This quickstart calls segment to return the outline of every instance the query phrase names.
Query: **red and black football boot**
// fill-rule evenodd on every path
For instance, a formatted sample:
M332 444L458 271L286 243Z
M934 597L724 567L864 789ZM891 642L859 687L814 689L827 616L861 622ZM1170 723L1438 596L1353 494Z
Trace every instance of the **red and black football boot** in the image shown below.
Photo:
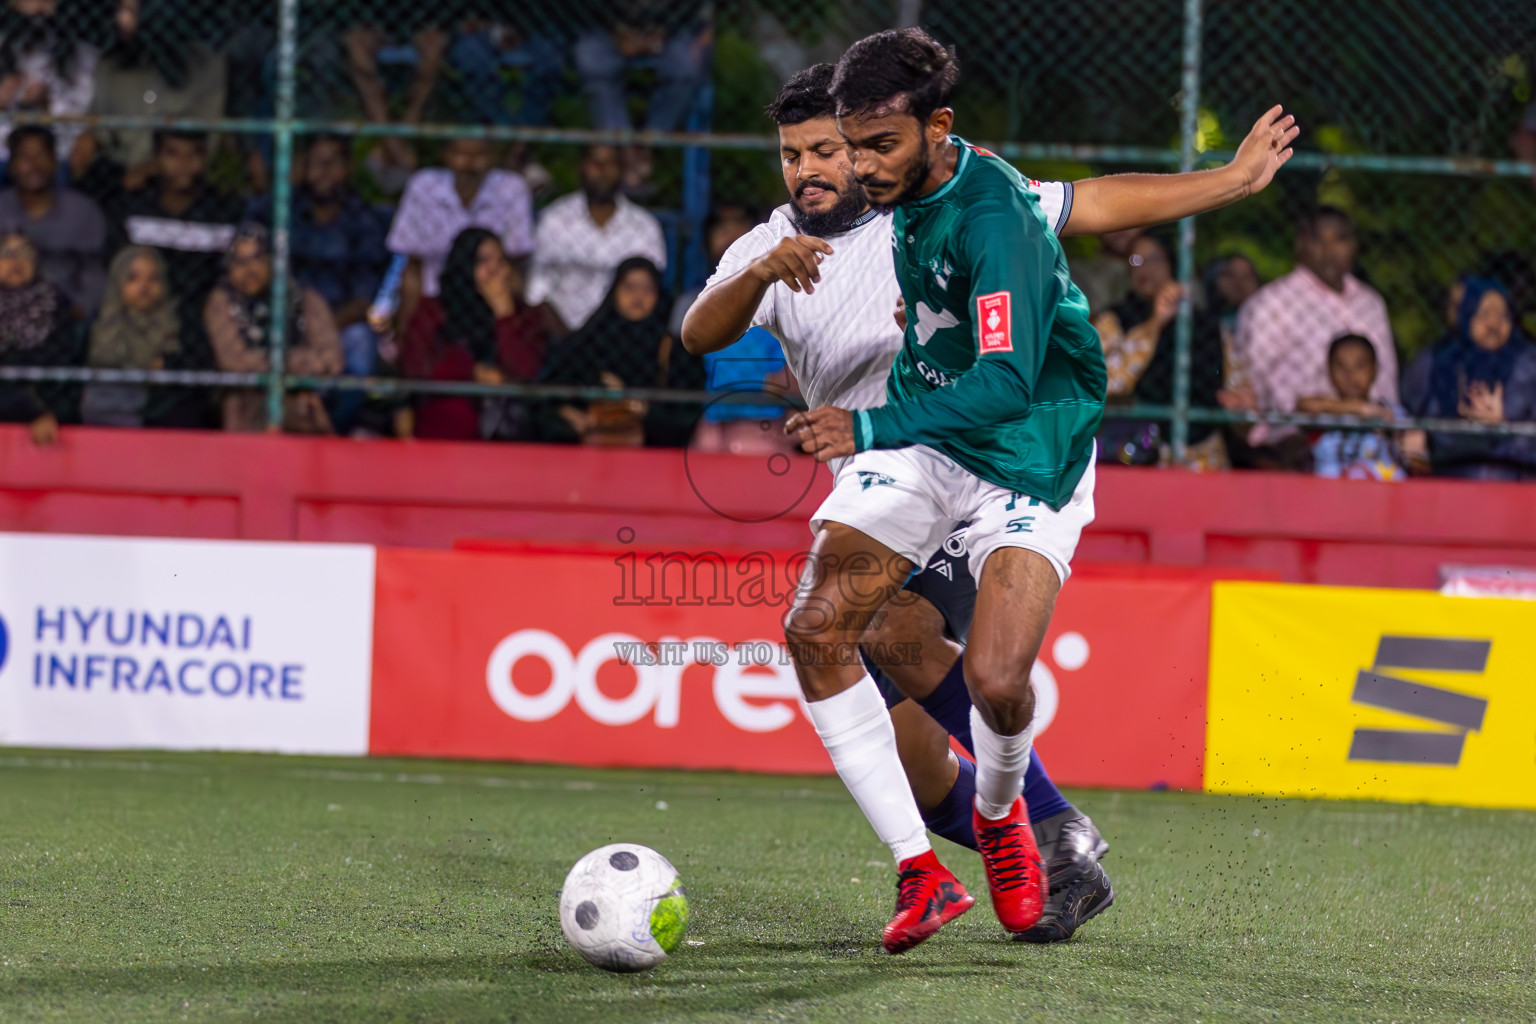
M1024 801L1019 796L1004 819L990 820L973 809L973 824L979 852L983 860L995 912L1006 930L1011 933L1026 932L1040 920L1048 893L1048 882Z
M898 889L896 913L884 930L881 944L890 954L900 954L926 940L947 923L970 909L974 901L956 877L939 862L933 850L899 862Z

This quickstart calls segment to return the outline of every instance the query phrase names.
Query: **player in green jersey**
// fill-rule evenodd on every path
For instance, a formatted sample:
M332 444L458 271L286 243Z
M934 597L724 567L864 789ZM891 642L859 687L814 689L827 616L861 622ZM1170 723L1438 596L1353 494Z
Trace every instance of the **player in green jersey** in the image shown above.
M769 222L734 244L682 327L681 342L694 351L718 351L734 342L751 323L765 323L779 337L809 403L856 409L882 404L889 368L903 344L903 328L885 314L900 293L890 251L892 215L873 218L838 131L830 88L836 66L823 63L792 76L768 111L778 126L784 180L792 204L777 211ZM961 529L951 537L862 636L866 650L890 660L867 666L889 709L897 751L928 830L974 850L974 765L951 751L951 738L968 752L971 748L970 706L960 646L969 630L976 593ZM1277 105L1257 120L1230 164L1218 170L1163 175L1125 174L1072 182L1030 182L1062 236L1133 228L1222 206L1264 188L1290 154L1296 123ZM1064 800L1035 751L1024 774L1024 798L1048 875L1048 897L1039 923L1013 938L1030 942L1063 941L1113 901L1113 886L1099 860L1109 847L1088 817ZM817 261L836 252L825 267Z
M787 428L820 460L846 458L832 495L813 518L818 540L785 629L811 718L842 778L901 865L897 913L885 931L885 948L897 953L923 940L973 902L958 881L935 859L895 761L877 727L878 705L864 679L827 654L857 640L914 566L923 566L957 524L968 521L969 564L979 586L964 673L972 699L971 726L977 766L973 822L995 909L1008 932L1025 932L1038 921L1047 886L1021 794L1020 771L1030 756L1034 700L1028 677L1081 531L1093 518L1093 438L1102 414L1106 378L1102 350L1058 244L1018 170L950 134L954 115L946 104L958 73L953 55L918 29L879 33L851 46L838 67L832 91L853 169L872 205L892 209L895 268L906 310L905 341L892 371L884 407L854 412L826 406L792 418Z

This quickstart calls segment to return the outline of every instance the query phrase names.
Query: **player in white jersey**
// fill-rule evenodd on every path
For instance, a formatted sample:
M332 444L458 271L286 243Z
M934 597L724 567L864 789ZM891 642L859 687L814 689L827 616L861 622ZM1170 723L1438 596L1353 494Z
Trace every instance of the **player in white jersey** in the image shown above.
M871 211L847 157L829 93L833 66L821 64L793 76L767 111L778 124L784 180L792 201L731 247L684 321L681 341L694 354L723 350L755 324L777 336L810 407L872 408L884 403L886 377L903 341L903 328L893 316L899 294L891 253L890 215ZM919 644L923 657L873 673L894 724L893 740L927 827L974 850L970 808L975 769L949 751L950 733L968 746L969 706L959 646L968 629L976 585L965 568L963 530L874 619L862 638L871 651L894 652ZM1175 175L1121 175L1073 183L1031 182L1050 228L1059 234L1094 234L1161 222L1219 207L1264 187L1289 154L1294 124L1276 108L1262 117L1232 163L1218 171ZM1078 925L1107 907L1114 895L1098 859L1108 849L1089 820L1059 796L1036 756L1024 776L1032 823L1050 872L1050 897L1040 923L1015 938L1038 942L1066 940Z

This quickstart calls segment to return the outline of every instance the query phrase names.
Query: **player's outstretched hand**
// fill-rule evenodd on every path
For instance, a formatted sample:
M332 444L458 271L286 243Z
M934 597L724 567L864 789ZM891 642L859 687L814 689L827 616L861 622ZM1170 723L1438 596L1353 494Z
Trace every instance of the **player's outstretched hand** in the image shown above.
M806 412L796 413L785 424L785 433L795 438L804 452L811 454L821 463L834 458L850 456L856 453L853 432L853 416L848 410L830 406L825 406Z
M1293 116L1285 114L1282 105L1276 105L1260 117L1239 147L1231 165L1240 172L1247 187L1246 196L1262 191L1271 182L1275 174L1293 155L1291 145L1301 131Z
M766 283L781 281L797 292L813 293L815 284L820 280L819 264L823 258L834 251L824 239L806 235L796 235L781 239L774 248L751 264L749 271Z

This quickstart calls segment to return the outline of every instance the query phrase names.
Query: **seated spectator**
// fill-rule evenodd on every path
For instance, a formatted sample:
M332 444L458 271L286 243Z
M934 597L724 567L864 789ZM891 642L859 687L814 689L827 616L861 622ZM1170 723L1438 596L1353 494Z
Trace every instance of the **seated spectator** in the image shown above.
M68 303L59 288L39 275L37 254L30 241L14 232L0 236L0 366L49 366L76 365L79 361L77 334L71 324ZM57 439L60 418L65 418L60 399L63 389L40 382L0 382L0 421L28 423L35 444L48 445Z
M1354 333L1335 338L1328 351L1328 374L1332 387L1332 394L1302 397L1297 410L1304 413L1354 416L1366 419L1391 419L1397 411L1370 399L1379 371L1375 349L1369 339ZM1400 463L1391 437L1383 431L1330 430L1318 434L1312 442L1314 472L1321 477L1401 482L1407 472Z
M1245 359L1239 356L1236 340L1237 319L1243 306L1263 284L1255 266L1249 257L1240 253L1233 253L1219 259L1207 268L1205 276L1205 289L1209 304L1208 311L1220 324L1226 368L1223 386L1217 394L1219 405L1228 410L1252 410L1254 403L1250 371ZM1250 428L1245 425L1229 425L1223 428L1224 439L1231 438L1239 448L1246 448L1246 438Z
M520 301L521 273L503 250L499 236L482 228L469 228L456 237L443 272L440 296L422 299L409 323L401 347L401 367L405 377L423 380L531 383L538 377L544 358L545 338L537 311ZM396 420L398 436L466 440L481 438L524 439L530 432L527 404L509 399L417 396Z
M132 245L119 252L109 268L102 310L91 328L86 363L93 368L155 370L165 369L167 358L175 356L181 349L181 322L166 279L164 262L155 249ZM89 425L136 427L145 425L149 388L140 385L93 383L85 385L81 405L82 421Z
M594 128L605 130L624 130L634 128L626 101L625 74L646 61L653 64L657 83L649 101L643 128L654 131L677 131L683 127L695 95L711 70L713 34L708 5L698 0L678 2L638 1L615 5L612 21L605 27L587 30L576 41L573 58L582 80ZM629 150L623 183L625 191L634 192L646 188L650 174L650 152L638 147Z
M712 391L725 393L705 408L691 443L696 450L719 453L752 454L797 453L798 445L783 433L784 406L731 400L730 394L788 395L792 385L780 343L767 330L755 326L728 349L704 354L705 384ZM704 239L712 276L728 248L760 222L755 210L744 204L728 200L715 203L704 223ZM673 305L668 331L674 339L680 339L683 319L702 288L688 289Z
M1368 338L1376 349L1380 371L1371 397L1390 407L1397 401L1397 360L1385 303L1377 292L1352 274L1358 248L1353 223L1342 210L1323 206L1301 225L1296 240L1297 267L1290 273L1260 288L1244 305L1238 317L1236 356L1250 369L1251 393L1229 396L1228 407L1294 413L1302 396L1328 394L1327 353L1334 337L1353 333ZM1241 467L1305 469L1310 460L1310 449L1292 427L1253 426L1244 443L1234 447L1233 462Z
M399 4L374 0L355 0L342 8L354 21L342 36L347 59L348 72L359 97L366 121L382 124L392 123L390 99L379 66L379 55L386 45L395 40L410 41L417 61L400 124L420 125L439 78L449 42L440 5ZM418 164L407 139L387 136L368 160L380 187L394 195Z
M109 257L128 244L147 245L160 250L183 329L182 351L168 359L167 369L207 370L215 367L205 328L204 311L208 296L220 277L224 259L241 220L244 201L212 188L207 181L208 137L200 132L162 131L155 134L155 170L142 189L120 194L107 207ZM154 390L147 421L157 426L199 429L216 425L221 418L207 389L179 387Z
M443 167L424 169L413 175L401 201L388 236L389 251L410 257L419 264L421 294L429 297L438 295L440 275L454 240L468 227L484 228L498 234L509 257L520 260L534 249L531 193L520 175L494 168L495 154L492 144L482 139L453 139L443 148ZM410 309L402 310L408 319Z
M717 395L703 411L691 443L696 450L717 453L768 455L776 453L798 454L799 445L782 431L788 401L770 403L732 400L732 395L757 395L785 399L797 392L797 386L787 368L780 342L763 327L752 327L739 341L722 351L703 354L706 387Z
M362 375L373 373L376 356L376 337L366 321L367 308L379 289L388 258L383 227L378 214L363 201L349 185L352 170L348 142L336 136L320 135L309 138L302 160L302 179L294 193L290 225L290 258L293 275L302 286L316 290L327 303L340 334L347 374ZM270 226L272 217L270 197L252 204L252 218Z
M1074 259L1071 266L1072 278L1088 301L1090 313L1095 315L1121 299L1130 287L1129 260L1134 244L1143 234L1143 228L1129 228L1100 235L1101 252L1096 256Z
M152 246L159 249L167 267L167 276L179 301L198 317L209 292L219 280L224 260L241 222L244 203L239 198L214 189L207 180L208 138L203 133L164 131L155 135L155 170L142 189L126 193L108 211L108 249L114 253L127 244Z
M668 304L659 270L650 260L638 256L621 262L602 304L579 331L552 348L543 379L546 383L611 388L697 388L702 381L701 365L668 333ZM549 401L540 420L545 440L609 446L686 445L698 416L698 408L630 399L615 401Z
M713 275L725 253L733 243L753 229L761 220L756 211L746 204L731 200L718 200L712 207L703 224L705 253L709 261L709 270L705 277ZM683 320L688 310L702 291L702 285L684 290L673 304L669 329L674 338L680 337Z
M89 113L106 117L171 117L215 119L225 116L228 65L225 56L194 36L203 26L182 0L112 0L116 8L110 40L97 65ZM65 149L73 177L81 189L104 203L122 191L142 189L157 169L154 132L141 128L94 127L80 135L72 147Z
M59 17L58 0L9 0L0 15L0 111L45 113L56 116L82 115L89 110L93 97L94 73L99 54L96 48L78 38L78 17ZM79 123L64 123L56 134L56 159L66 160L81 129ZM9 159L8 151L0 145L0 159Z
M1154 235L1143 234L1132 243L1127 262L1130 269L1130 291L1116 304L1092 318L1105 352L1108 379L1107 394L1111 402L1172 405L1177 315L1184 288L1175 280L1168 247ZM1193 408L1214 409L1223 380L1224 354L1219 322L1201 309L1194 312L1190 354L1190 403ZM1108 418L1100 435L1099 459L1130 464L1169 464L1171 457L1165 425L1152 422ZM1203 471L1229 468L1221 432L1211 424L1191 423L1184 466Z
M1417 356L1405 376L1404 392L1415 399L1407 410L1416 417L1461 418L1488 424L1536 420L1536 348L1516 326L1513 305L1504 287L1489 278L1467 278L1456 334ZM1536 438L1439 433L1430 435L1428 452L1435 474L1466 479L1515 481L1536 479Z
M1208 268L1205 277L1209 312L1218 319L1224 332L1228 334L1235 334L1237 315L1244 304L1262 285L1257 269L1249 257L1241 253L1232 253L1221 258Z
M11 152L10 175L15 187L0 193L0 232L16 231L27 236L38 250L41 276L58 286L69 301L75 319L82 320L93 314L100 305L103 285L103 253L106 242L106 228L101 209L85 195L59 184L54 135L46 127L24 126L13 131L9 140Z
M619 193L621 165L616 147L601 145L588 147L577 168L582 191L559 198L547 206L539 219L528 286L528 300L536 306L547 302L567 330L580 329L602 304L619 266L627 259L640 256L662 271L666 264L666 244L657 218Z
M271 367L270 338L273 316L284 315L287 327L283 365L286 373L316 376L338 375L342 367L342 355L335 326L325 300L315 291L290 280L288 287L288 308L280 314L273 310L270 296L273 274L269 236L265 227L252 223L241 226L225 258L225 274L207 300L203 318L220 371L266 373ZM224 430L250 432L274 429L268 420L266 391L257 389L244 389L226 393L223 403ZM282 429L288 432L318 434L331 433L330 421L320 397L312 391L286 395Z

